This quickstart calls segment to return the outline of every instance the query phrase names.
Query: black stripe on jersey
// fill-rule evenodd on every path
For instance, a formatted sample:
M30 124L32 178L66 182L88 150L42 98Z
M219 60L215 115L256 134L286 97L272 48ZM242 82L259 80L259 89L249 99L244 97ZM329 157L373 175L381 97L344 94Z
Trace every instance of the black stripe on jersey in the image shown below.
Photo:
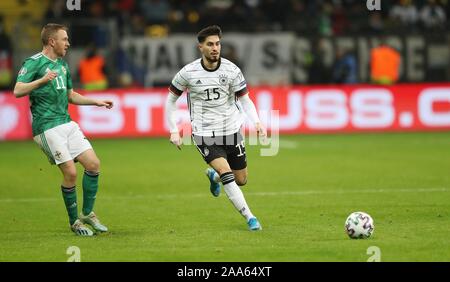
M242 111L238 105L237 100L238 102L238 98L239 97L235 96L235 105L238 110L242 112Z
M190 94L188 91L187 96L187 103L189 111L190 118L191 122L193 121L192 114L191 103L190 98Z
M203 57L200 62L201 62L201 65L205 71L212 72L214 72L219 69L219 68L221 64L221 59L219 56L218 63L215 69L207 69L204 64L203 61Z
M181 70L178 74L184 81L188 82L188 80L181 74ZM179 83L179 82L178 81L178 83Z
M235 93L236 96L239 97L243 96L244 95L249 93L248 89L246 88L248 87L244 87L244 88L236 92Z
M174 94L178 96L180 96L183 92L184 91L177 89L172 83L169 87L169 91Z

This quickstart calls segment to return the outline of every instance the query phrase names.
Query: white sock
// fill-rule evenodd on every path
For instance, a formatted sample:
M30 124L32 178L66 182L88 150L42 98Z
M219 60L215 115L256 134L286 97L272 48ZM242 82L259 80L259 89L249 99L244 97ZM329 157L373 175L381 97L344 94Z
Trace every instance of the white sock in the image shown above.
M235 207L239 212L239 213L245 217L247 221L254 216L251 212L247 204L243 194L241 190L234 180L234 176L232 172L226 172L220 176L224 187L224 190L228 197Z

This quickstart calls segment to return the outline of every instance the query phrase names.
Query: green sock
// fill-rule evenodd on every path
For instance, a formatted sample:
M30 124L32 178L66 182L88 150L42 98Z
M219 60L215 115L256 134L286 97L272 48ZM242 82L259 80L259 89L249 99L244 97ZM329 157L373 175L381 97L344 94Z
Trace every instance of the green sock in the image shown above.
M98 189L98 179L99 173L87 171L84 172L84 173L82 185L83 185L83 206L82 210L84 216L90 214L93 209Z
M78 218L77 202L77 198L75 186L68 188L61 185L63 199L68 213L70 225L72 225Z

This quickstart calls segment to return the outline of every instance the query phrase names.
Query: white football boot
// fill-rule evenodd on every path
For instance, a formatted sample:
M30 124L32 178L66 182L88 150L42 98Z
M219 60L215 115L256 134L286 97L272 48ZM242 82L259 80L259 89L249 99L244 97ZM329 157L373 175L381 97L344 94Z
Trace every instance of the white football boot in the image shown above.
M102 232L107 232L108 230L108 228L102 224L101 223L98 218L93 211L88 215L86 216L81 213L79 217L80 220L85 224L87 224L91 226L95 231Z

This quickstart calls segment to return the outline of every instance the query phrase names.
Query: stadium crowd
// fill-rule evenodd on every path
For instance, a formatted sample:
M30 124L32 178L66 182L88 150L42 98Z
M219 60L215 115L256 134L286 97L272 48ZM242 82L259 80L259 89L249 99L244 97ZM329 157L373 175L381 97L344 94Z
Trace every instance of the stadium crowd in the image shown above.
M76 12L66 10L66 0L53 0L46 14L46 20L86 17L91 18L109 17L116 20L120 29L121 34L146 35L163 35L176 32L197 32L201 27L220 22L224 30L253 32L264 31L294 31L303 35L339 35L357 33L401 32L405 30L409 32L422 32L426 30L449 30L448 19L450 15L450 7L449 0L411 0L381 1L381 10L369 12L365 1L361 0L207 0L203 1L189 0L91 0L83 1L83 10Z
M405 0L381 1L381 10L369 11L365 0L207 0L203 1L191 0L83 0L81 10L68 10L66 0L49 0L42 22L60 22L70 26L72 47L87 48L87 59L92 45L99 49L108 48L108 32L103 30L94 23L89 26L89 20L113 21L117 27L117 36L122 37L130 36L161 37L177 33L185 33L194 34L204 26L218 23L226 33L233 31L252 33L290 31L302 37L313 38L347 36L366 36L381 37L386 34L393 35L422 35L442 37L450 31L450 0ZM320 39L310 55L311 60L308 66L309 78L308 83L355 83L358 62L351 50L336 50L335 63L332 68L324 67L321 61ZM5 34L0 16L0 89L9 89L14 76L12 60L13 49L8 38L12 34ZM96 62L96 77L101 79L101 85L107 85L108 81L113 82L110 86L125 86L120 83L113 84L117 80L105 66L121 71L129 62L122 50L118 49L114 67L107 59L105 64ZM137 82L136 86L143 86L142 70L127 70L133 82ZM83 70L75 75L77 85L82 84ZM88 63L86 69L92 69Z

